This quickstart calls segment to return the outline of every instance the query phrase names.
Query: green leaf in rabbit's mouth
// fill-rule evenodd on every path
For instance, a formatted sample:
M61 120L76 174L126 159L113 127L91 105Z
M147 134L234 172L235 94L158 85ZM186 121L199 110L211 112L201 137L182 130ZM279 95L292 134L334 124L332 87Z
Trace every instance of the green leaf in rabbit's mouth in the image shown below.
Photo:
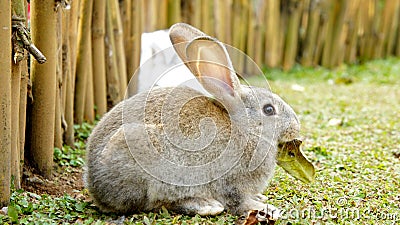
M295 139L294 140L280 144L278 146L277 164L281 167L287 172L294 177L306 183L313 182L315 175L315 169L313 165L302 153L300 149L300 145L302 144L302 140Z

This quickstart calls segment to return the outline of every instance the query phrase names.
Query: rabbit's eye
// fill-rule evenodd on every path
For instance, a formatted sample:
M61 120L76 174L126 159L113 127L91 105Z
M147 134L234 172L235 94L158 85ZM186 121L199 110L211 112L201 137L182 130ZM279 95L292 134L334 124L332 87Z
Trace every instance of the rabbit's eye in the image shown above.
M265 115L270 116L274 115L276 114L275 109L271 104L268 104L263 107L263 112L264 110Z

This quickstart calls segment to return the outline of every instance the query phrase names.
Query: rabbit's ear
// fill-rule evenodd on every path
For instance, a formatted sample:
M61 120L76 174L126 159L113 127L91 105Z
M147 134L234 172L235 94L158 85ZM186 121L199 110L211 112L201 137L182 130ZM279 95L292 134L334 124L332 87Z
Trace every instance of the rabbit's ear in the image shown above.
M196 38L189 43L186 48L186 64L192 72L198 79L205 89L218 98L222 98L226 95L230 95L231 97L235 97L240 88L240 83L233 68L232 64L226 49L225 48L222 43L208 36L203 36Z
M198 37L203 36L207 36L206 34L199 30L187 24L183 23L177 23L170 27L169 33L170 39L175 49L175 50L181 59L185 62L186 56L185 52L186 46L186 44Z

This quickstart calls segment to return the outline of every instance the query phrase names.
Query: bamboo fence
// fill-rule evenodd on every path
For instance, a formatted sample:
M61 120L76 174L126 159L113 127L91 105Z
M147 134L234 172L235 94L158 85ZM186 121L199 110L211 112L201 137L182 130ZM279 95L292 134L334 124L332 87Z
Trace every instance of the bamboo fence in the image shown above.
M400 0L209 0L84 0L32 1L31 20L33 41L48 59L36 51L34 45L17 34L19 25L27 27L27 0L3 0L0 5L1 27L14 27L0 31L0 41L5 44L0 54L1 108L0 124L4 129L0 129L0 141L2 162L0 167L2 189L0 202L5 205L10 194L7 190L13 175L15 188L20 186L21 165L24 161L36 167L41 174L51 178L53 147L60 147L64 144L73 146L74 138L73 123L93 122L96 115L101 115L124 98L125 90L135 71L139 67L141 33L164 29L178 22L188 23L249 55L258 65L289 70L297 63L307 67L320 66L332 68L345 63L356 63L371 59L400 56ZM21 50L21 46L30 51L35 58L28 62L27 51Z

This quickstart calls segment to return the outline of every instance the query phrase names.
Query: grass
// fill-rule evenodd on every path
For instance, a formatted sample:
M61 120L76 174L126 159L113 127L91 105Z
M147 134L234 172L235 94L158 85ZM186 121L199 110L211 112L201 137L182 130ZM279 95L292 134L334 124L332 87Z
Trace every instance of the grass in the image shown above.
M267 70L266 73L272 90L280 95L295 109L302 123L303 151L317 168L316 182L307 185L293 179L279 167L264 194L270 199L269 203L283 210L283 218L275 224L398 224L400 220L400 77L400 59L392 58L369 62L362 65L345 66L332 70L320 68L309 69L298 67L287 73L276 70ZM101 214L91 202L73 198L67 195L60 197L40 196L17 189L13 194L7 215L0 215L0 223L43 224L77 223L82 224L179 224L232 224L237 218L225 213L216 217L190 217L174 214L165 210L158 213L144 213L123 217L107 214ZM78 166L81 152L71 155L69 151L59 150L57 162L65 167ZM90 128L78 132L82 141L86 138ZM259 83L260 78L251 78L250 82Z

